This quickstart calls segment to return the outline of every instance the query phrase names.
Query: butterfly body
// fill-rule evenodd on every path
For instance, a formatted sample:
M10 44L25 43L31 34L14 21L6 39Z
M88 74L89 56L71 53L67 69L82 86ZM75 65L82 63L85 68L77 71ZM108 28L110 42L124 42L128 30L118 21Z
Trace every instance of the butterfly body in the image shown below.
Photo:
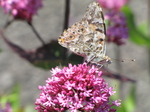
M103 15L101 7L100 8L99 3L95 2L94 2L89 5L85 14L81 21L78 22L74 24L69 28L59 37L58 41L60 45L67 48L73 52L81 56L85 57L85 60L88 62L96 64L110 63L110 58L106 56L105 55L106 50L105 45L105 27Z

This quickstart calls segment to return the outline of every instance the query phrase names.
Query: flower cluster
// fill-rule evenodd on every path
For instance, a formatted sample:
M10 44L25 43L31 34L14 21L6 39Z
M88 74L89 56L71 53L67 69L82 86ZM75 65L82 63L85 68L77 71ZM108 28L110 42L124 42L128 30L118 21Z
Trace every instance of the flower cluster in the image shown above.
M115 13L117 12L109 12L108 14L107 12L106 19L110 20L109 21L109 26L106 33L108 38L107 39L108 42L113 42L117 44L117 45L121 45L125 43L125 41L128 37L128 30L127 26L126 19L123 13L119 12Z
M6 103L5 107L3 108L1 104L0 106L0 112L12 112L12 109L9 103Z
M126 17L125 16L120 10L122 7L123 6L125 5L128 0L98 0L99 4L100 3L103 8L107 10L107 14L105 16L108 21L108 27L106 32L107 36L107 40L108 42L112 42L118 45L120 45L124 44L126 39L129 37L127 25L126 21Z
M71 112L83 111L90 112L92 111L97 112L113 112L117 111L111 107L114 106L119 106L120 104L118 100L110 102L110 96L112 96L115 92L112 87L108 87L108 84L106 84L104 79L100 76L102 76L102 72L97 70L99 69L93 66L91 67L85 63L83 64L79 64L78 66L69 64L69 67L64 67L63 69L59 69L57 66L56 68L51 70L52 76L52 78L50 78L46 81L46 85L44 86L38 86L41 91L40 96L36 101L35 103L36 107L35 109L39 112L49 112L56 111L63 112L69 110L71 110Z
M31 22L32 18L33 15L37 14L37 10L42 7L42 0L0 0L0 4L4 10L6 12L4 13L9 13L16 19L27 20L25 21Z
M97 0L101 5L102 7L110 10L116 10L117 11L121 9L123 5L124 6L127 2L129 0Z

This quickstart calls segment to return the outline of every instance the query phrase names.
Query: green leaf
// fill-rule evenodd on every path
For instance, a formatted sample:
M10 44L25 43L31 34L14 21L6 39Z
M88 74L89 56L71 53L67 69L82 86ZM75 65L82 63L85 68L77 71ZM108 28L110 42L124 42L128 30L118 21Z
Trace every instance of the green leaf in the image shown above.
M112 96L111 97L112 101L113 100L119 99L120 94L119 91L119 83L121 83L117 80L113 80L110 85L115 85L115 86L113 90L117 92Z
M134 112L134 111L136 107L136 95L135 91L136 93L135 86L136 85L133 85L130 90L130 92L126 99L123 101L122 102L121 107L116 110L119 112Z
M138 28L135 23L135 21L133 13L129 7L126 6L122 8L122 10L126 16L127 20L128 27L129 31L130 40L135 43L139 45L144 45L150 48L150 39L146 34L144 30L147 29L143 26Z
M134 84L132 88L131 86L130 94L129 95L124 102L124 104L126 108L127 112L134 112L136 105L136 92L135 94L136 90L136 86Z
M148 24L147 23L143 23L137 26L138 30L139 30L145 35L148 37L149 30L148 29Z
M123 99L121 102L121 105L118 107L114 107L117 111L118 112L134 112L134 110L136 106L136 92L135 94L136 91L135 84L133 84L130 89L129 93L126 97L124 101ZM111 95L111 100L116 101L114 100L121 99L119 98L120 96L119 92L120 94L119 85L120 87L119 83L120 85L119 81L117 81L113 80L111 84L111 85L115 85L114 91L115 89L116 93L112 96Z
M8 100L11 104L14 112L19 112L18 109L21 105L19 104L21 104L20 99L20 89L19 85L15 85L13 89L11 94L10 94L8 98L10 98Z
M19 98L20 94L19 96L20 92L20 89L18 85L16 85L13 89L11 93L12 94L6 95L4 95L0 97L0 101L2 104L3 105L4 105L9 102L11 105L13 112L20 112L17 110L21 110L19 109L20 107L20 103L21 105L20 100L20 96Z

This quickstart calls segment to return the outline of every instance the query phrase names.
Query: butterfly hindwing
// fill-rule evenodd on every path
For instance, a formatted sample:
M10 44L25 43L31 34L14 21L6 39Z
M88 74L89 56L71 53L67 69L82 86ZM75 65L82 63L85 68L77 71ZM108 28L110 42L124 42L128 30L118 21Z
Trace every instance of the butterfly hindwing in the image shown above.
M106 61L105 50L105 28L104 19L101 7L100 8L99 3L95 2L94 2L89 5L85 14L81 21L78 22L74 24L69 28L65 31L63 33L58 40L60 45L67 48L73 52L84 57L85 57L86 61L89 62L99 64L101 64L102 61Z

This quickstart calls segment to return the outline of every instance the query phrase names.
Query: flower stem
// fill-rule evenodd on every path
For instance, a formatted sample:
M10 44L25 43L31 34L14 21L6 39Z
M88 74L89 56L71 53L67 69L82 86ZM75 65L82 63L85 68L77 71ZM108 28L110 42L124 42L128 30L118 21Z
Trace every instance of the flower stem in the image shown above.
M39 33L37 31L34 26L31 22L28 22L28 24L31 28L33 32L34 32L36 36L40 41L43 45L44 47L46 45L44 41L41 37Z
M7 21L3 27L4 30L8 28L7 27L11 25L14 21L14 19Z
M70 0L65 0L65 15L64 22L63 31L68 28L69 22L70 8Z
M68 28L69 24L69 20L70 10L70 0L65 0L65 9L64 16L65 14L64 19L63 31ZM67 55L66 57L67 49L63 48L61 48L62 54L62 59L66 59Z

